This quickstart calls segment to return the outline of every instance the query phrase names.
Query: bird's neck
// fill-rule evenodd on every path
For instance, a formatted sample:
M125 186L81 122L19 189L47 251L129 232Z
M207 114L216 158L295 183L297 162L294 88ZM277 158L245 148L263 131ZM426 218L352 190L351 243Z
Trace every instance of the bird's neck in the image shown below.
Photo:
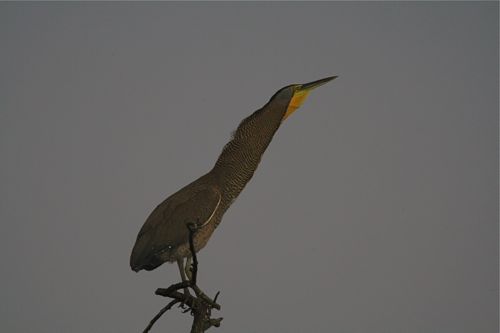
M270 108L268 104L242 121L234 133L230 142L226 144L212 171L214 174L222 190L223 197L231 202L237 197L244 187L252 177L260 161L262 156L280 125L286 110L286 105L276 105Z

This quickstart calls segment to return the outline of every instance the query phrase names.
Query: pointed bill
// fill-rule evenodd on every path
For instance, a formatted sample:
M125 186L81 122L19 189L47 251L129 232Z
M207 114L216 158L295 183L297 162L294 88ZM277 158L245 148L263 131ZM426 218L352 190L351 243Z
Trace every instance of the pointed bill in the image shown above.
M328 82L337 78L339 76L333 76L329 77L318 80L304 84L301 85L299 89L301 91L306 90L304 91L309 91L327 83Z
M299 84L289 104L284 116L282 120L284 120L287 118L301 106L306 99L309 93L314 89L338 77L339 76L332 76L304 84L300 85Z

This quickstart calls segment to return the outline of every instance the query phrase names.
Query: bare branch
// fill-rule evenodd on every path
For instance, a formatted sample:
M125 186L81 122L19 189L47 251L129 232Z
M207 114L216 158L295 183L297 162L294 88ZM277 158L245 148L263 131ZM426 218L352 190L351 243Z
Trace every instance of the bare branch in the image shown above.
M157 320L167 311L174 305L179 302L179 301L175 299L170 302L170 303L160 310L160 312L152 319L148 325L144 330L143 333L145 333L149 332L152 327Z
M184 312L190 312L193 316L193 321L191 333L203 333L211 327L219 327L223 318L211 318L212 309L220 310L221 306L216 302L220 292L217 293L212 301L197 285L198 262L194 245L194 238L197 228L195 224L188 224L189 234L189 245L192 257L192 265L191 269L192 273L191 280L174 284L167 288L158 288L155 292L156 295L172 298L173 300L158 313L150 322L143 333L147 333L158 319L176 303L180 303L181 307L188 306ZM191 288L194 292L196 297L189 294L184 294L178 291L185 288Z

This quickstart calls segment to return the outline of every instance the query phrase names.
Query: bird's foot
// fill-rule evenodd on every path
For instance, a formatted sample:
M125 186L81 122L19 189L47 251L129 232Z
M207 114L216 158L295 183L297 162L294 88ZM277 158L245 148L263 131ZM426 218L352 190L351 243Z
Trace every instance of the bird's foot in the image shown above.
M195 285L191 287L195 292L197 297L207 304L212 308L219 310L221 305L217 304L217 299L219 295L220 292L217 292L213 300L204 293L198 286Z

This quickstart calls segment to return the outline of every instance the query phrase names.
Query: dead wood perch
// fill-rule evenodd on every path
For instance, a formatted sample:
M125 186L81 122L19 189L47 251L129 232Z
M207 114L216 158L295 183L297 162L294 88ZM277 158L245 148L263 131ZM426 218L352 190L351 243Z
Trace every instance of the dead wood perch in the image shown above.
M212 309L220 310L221 306L217 303L218 291L213 300L208 297L197 285L197 280L198 262L194 246L193 238L197 230L196 224L188 224L189 234L189 244L192 257L192 264L191 268L192 276L190 280L174 284L167 288L158 288L154 294L174 299L164 307L159 312L150 322L143 332L148 333L155 323L164 313L172 308L175 304L179 303L181 308L183 309L183 313L190 312L193 317L193 323L191 329L191 333L200 333L204 332L213 326L218 327L223 318L211 318ZM195 295L180 293L180 289L190 288L194 291Z

